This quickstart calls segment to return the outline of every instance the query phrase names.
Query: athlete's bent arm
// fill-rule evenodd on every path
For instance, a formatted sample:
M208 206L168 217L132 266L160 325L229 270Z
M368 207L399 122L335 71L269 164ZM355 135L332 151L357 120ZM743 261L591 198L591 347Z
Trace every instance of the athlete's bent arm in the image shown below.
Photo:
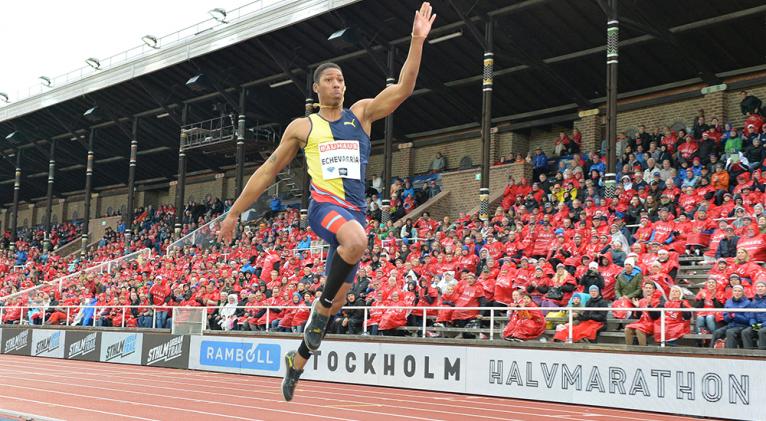
M354 107L364 107L363 117L367 125L375 121L384 118L393 112L411 95L414 90L419 71L424 43L436 15L432 13L432 8L429 2L424 2L420 10L416 12L413 27L412 38L407 58L400 73L399 81L380 92L375 98L362 100L356 103Z
M228 245L232 238L234 229L241 213L248 209L273 183L278 173L295 158L305 140L300 133L307 123L306 119L299 119L293 121L287 126L279 145L271 155L251 176L221 225L218 238Z

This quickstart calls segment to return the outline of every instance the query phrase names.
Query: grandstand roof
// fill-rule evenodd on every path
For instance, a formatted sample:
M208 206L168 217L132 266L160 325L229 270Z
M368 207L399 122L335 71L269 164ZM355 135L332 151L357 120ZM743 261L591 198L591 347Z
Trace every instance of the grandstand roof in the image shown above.
M325 61L334 60L343 66L349 91L346 104L376 94L385 84L386 45L398 47L397 69L405 58L413 12L420 0L389 2L365 0L164 68L0 122L1 138L16 130L24 132L22 201L46 196L49 139L58 139L55 195L84 189L87 128L94 126L82 117L82 112L96 104L108 117L97 125L94 180L95 189L127 183L131 116L142 116L136 180L143 183L166 182L175 178L181 104L190 104L189 123L216 117L215 104L236 105L239 87L249 87L247 102L248 126L272 123L283 125L304 112L306 69ZM454 0L433 2L439 17L431 39L462 30L462 36L425 47L423 63L415 94L396 115L396 140L407 141L420 134L448 127L477 127L481 110L482 44L473 34L484 32L484 21L490 17L495 21L495 92L492 111L496 121L522 122L528 119L543 122L572 121L578 110L600 106L605 100L606 1L562 0ZM700 83L715 84L730 76L765 69L762 51L765 6L761 0L642 0L620 0L621 39L619 85L623 97ZM221 171L234 165L233 156L189 153L188 171ZM0 162L0 195L11 201L14 145L3 144ZM336 49L326 39L332 32L347 26L357 27L363 34L363 45L343 50ZM184 83L197 73L205 73L214 88L202 93L189 90ZM269 85L289 78L297 82L272 89ZM382 138L382 124L374 126L373 139ZM248 154L248 162L262 159L258 154ZM154 118L168 112L168 118Z

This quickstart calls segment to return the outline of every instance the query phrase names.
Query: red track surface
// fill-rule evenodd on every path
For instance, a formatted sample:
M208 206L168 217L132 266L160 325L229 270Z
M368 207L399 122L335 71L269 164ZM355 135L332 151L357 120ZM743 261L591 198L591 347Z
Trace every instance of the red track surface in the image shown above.
M681 420L690 418L632 411L477 396L307 381L299 383L294 402L282 402L279 386L281 379L218 373L74 361L6 355L0 355L0 408L47 417L70 420L136 419L143 420L181 420L186 421L220 419L259 420L386 420L533 420L537 421L578 420L600 421Z

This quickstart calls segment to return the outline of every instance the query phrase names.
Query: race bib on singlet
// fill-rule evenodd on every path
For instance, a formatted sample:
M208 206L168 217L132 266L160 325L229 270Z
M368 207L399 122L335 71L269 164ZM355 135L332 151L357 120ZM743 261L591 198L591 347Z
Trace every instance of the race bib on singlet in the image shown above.
M360 156L359 140L336 140L332 142L318 144L320 162L322 170L323 179L328 180L342 178L360 180L361 176L360 167L361 163Z

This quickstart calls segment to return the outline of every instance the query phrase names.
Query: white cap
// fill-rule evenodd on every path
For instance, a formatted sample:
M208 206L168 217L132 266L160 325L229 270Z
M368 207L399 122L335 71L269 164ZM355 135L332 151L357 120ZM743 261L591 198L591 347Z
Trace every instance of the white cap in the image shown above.
M635 266L635 259L631 258L627 258L624 262L624 265L628 265Z

